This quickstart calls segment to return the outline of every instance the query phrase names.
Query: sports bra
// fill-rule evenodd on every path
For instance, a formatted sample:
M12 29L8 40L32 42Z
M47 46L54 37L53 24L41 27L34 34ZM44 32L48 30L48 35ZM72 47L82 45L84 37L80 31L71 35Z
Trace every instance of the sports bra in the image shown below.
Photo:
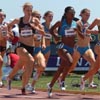
M75 21L71 21L73 22L69 25L66 21L67 20L63 19L61 26L59 30L59 35L68 37L76 35L76 33L74 29L78 26L77 25Z
M6 31L2 29L1 29L3 37L4 36L8 35L7 34L7 31ZM0 27L5 26L7 26L7 23L6 22L2 22L4 23L0 24Z
M31 27L32 26L28 23L23 23L23 16L22 18L21 16L20 21L18 25L19 29L19 34L24 37L25 36L29 36L33 35L34 32L35 34L35 29Z
M89 23L85 23L85 25L81 20L82 26L82 34L85 36L90 37L92 35L90 34L86 34L86 30L89 26Z
M46 33L45 36L44 34L45 39L51 39L52 37L51 33L50 35L50 30L47 28L45 23L42 23L43 27L44 25L44 29Z
M42 34L39 34L36 30L35 34L37 42L38 40L39 42L42 38Z

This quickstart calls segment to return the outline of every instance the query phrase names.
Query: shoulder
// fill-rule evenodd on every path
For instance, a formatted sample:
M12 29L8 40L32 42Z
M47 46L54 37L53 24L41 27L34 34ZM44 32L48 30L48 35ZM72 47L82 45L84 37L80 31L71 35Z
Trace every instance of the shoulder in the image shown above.
M61 21L58 21L53 25L56 26L60 27L61 25Z
M81 24L81 20L79 20L75 23L80 24Z

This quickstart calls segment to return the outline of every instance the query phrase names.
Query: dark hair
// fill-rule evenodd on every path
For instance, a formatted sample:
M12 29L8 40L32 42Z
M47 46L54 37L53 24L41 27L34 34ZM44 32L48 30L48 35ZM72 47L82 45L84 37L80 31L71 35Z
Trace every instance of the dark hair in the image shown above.
M75 11L73 7L69 6L65 8L64 13L61 19L61 22L65 17L66 13L71 12L75 14Z
M86 8L85 8L81 10L80 15L81 17L81 13L82 14L88 11L89 13L90 11L90 10Z
M2 9L0 9L0 12L2 12Z
M75 13L75 11L73 7L69 6L65 8L65 13L68 13L69 11L73 13Z
M44 13L44 16L46 16L50 13L54 13L52 11L48 11Z
M47 11L46 13L45 11L43 18L45 18L45 16L46 16L50 13L54 13L51 11Z
M61 19L61 24L64 19L65 19L66 13L71 12L75 14L75 11L73 7L69 6L65 8L64 13ZM73 20L76 21L79 19L77 18L76 20L75 16ZM60 30L60 26L58 29L58 34Z

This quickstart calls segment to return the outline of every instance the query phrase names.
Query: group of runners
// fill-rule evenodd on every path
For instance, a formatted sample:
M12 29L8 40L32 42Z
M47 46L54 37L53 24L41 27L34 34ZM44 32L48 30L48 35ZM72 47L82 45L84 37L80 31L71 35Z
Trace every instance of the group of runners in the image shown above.
M73 71L76 66L78 61L81 56L90 63L90 67L88 72L83 76L81 77L80 84L80 90L84 90L85 86L85 82L88 78L89 80L89 87L95 87L97 86L93 84L93 77L100 67L99 62L100 57L99 55L100 41L98 41L94 48L94 50L97 55L97 57L95 57L94 53L90 46L90 43L92 39L91 34L99 34L100 30L100 18L96 18L91 24L87 23L90 16L90 9L86 8L82 9L79 15L80 15L81 19L75 18L75 10L72 6L68 6L64 9L64 13L62 16L61 20L57 21L53 26L51 23L52 22L54 13L51 11L46 11L43 17L44 21L42 24L40 20L41 19L41 15L39 11L33 9L33 5L30 3L26 2L23 6L23 10L24 16L19 18L17 18L12 21L8 23L4 22L5 17L6 19L6 15L1 9L0 14L0 87L4 86L3 85L2 78L2 73L3 57L6 52L6 46L7 41L12 41L15 39L15 35L14 35L12 30L14 25L18 24L19 38L18 36L17 46L15 49L16 52L19 57L19 59L11 72L7 77L7 87L10 91L11 87L11 83L13 78L20 69L23 69L22 80L22 88L21 90L22 94L26 94L26 87L33 72L33 70L35 70L35 74L34 74L32 82L28 88L33 93L35 93L35 84L36 82L45 70L46 67L50 56L50 43L53 36L57 49L58 56L60 56L61 60L60 66L59 66L52 79L47 85L48 91L48 97L52 97L52 89L56 81L58 81L60 86L61 90L66 90L65 85L65 80L67 75L72 71ZM96 26L98 26L98 30L96 30L92 29Z

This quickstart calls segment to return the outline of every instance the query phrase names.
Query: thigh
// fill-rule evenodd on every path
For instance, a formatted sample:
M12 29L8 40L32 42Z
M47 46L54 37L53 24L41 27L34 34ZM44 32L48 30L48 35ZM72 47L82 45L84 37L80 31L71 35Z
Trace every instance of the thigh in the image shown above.
M46 66L46 64L44 55L40 52L36 55L35 54L35 58L39 66L44 67Z
M21 47L19 48L17 48L17 54L19 55L20 59L24 60L22 61L26 61L33 60L34 61L33 57L25 48Z
M83 56L85 60L89 61L91 64L95 62L96 60L95 61L95 56L92 50L93 49L88 49Z
M76 50L74 50L74 52L72 56L73 58L73 64L76 63L77 63L81 56L79 52Z

